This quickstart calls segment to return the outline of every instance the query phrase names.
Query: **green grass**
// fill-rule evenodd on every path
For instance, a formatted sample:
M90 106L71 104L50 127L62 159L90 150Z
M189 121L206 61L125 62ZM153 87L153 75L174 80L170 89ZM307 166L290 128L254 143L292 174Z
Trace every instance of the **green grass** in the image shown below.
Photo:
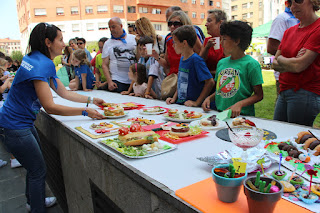
M269 119L273 119L275 103L276 99L276 92L275 79L272 71L262 71L264 83L263 86L264 97L262 101L255 104L256 116L257 117ZM316 128L320 128L320 114L319 114L316 119L314 123L314 127Z

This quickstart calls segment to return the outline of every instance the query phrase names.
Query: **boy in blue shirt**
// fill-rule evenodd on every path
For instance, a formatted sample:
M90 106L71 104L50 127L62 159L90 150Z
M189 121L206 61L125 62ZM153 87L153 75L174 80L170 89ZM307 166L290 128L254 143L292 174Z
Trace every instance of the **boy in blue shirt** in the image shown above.
M262 100L263 98L263 92L262 87L263 81L261 69L259 62L258 62L250 56L245 54L245 50L249 47L252 37L252 28L247 23L240 21L232 21L230 22L226 22L221 25L220 30L222 45L225 55L230 55L230 56L220 60L218 64L215 77L216 87L216 92L206 98L202 105L204 111L210 111L210 102L214 100L218 111L222 111L228 109L232 110L232 117L236 117L241 114L244 115L255 116L254 104Z
M204 60L198 55L193 51L193 47L197 39L197 35L193 27L193 26L186 25L178 28L172 33L172 36L174 44L174 48L177 54L181 54L181 56L178 75L177 90L172 98L167 98L166 103L170 104L174 103L183 104L187 106L192 107L200 106L205 98L208 96L214 85L214 82L212 76L209 71Z

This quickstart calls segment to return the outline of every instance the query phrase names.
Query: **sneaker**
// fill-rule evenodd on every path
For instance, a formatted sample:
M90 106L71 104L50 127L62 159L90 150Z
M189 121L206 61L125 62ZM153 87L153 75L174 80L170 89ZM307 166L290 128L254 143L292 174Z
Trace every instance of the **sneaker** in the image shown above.
M20 167L22 166L17 159L10 159L11 163L11 168L15 168Z
M7 166L7 161L4 161L0 159L0 168L5 166L6 164Z
M56 204L56 197L46 197L45 200L45 206L48 208ZM26 207L28 211L31 211L31 207L27 202Z

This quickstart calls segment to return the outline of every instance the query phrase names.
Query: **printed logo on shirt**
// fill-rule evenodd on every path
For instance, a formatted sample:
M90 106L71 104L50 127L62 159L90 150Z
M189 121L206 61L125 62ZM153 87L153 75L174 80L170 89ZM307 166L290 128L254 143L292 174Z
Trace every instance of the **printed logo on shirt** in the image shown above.
M25 61L22 61L21 66L26 69L26 70L31 71L33 67L34 66Z
M187 98L188 85L189 73L189 69L181 68L180 66L178 76L178 99L177 103L183 103Z
M240 75L239 77L240 71L238 70L236 70L232 68L228 68L223 70L219 73L217 81L216 94L221 96L224 98L230 98L234 96L236 94L240 87Z

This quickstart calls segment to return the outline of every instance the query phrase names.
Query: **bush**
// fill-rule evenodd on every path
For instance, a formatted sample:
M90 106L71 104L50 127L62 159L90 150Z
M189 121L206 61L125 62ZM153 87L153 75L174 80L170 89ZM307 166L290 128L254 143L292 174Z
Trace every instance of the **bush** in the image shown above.
M21 64L23 56L23 55L21 51L14 51L12 52L10 57L11 57L13 61L18 60Z

